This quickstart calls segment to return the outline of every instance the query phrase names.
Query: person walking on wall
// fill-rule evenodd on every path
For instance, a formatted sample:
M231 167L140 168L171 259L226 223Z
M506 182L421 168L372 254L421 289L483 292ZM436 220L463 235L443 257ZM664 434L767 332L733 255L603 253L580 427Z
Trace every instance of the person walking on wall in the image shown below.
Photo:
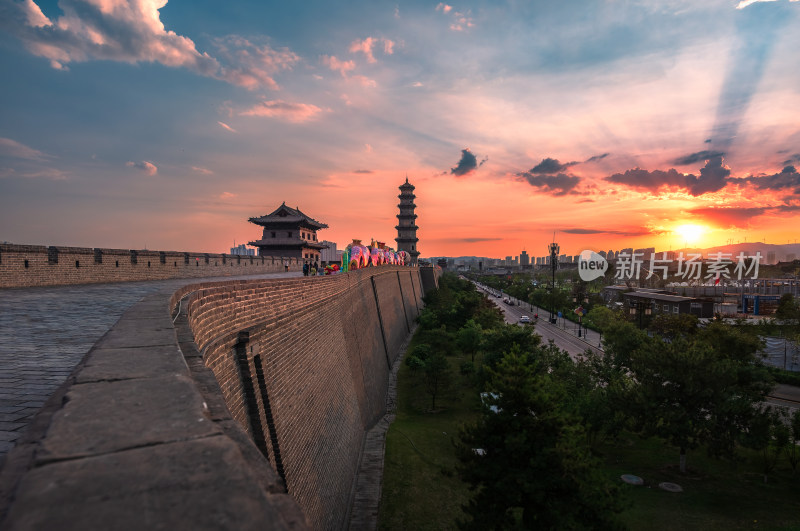
M303 274L304 276L308 276L309 274L309 264L308 262L304 262L303 267Z

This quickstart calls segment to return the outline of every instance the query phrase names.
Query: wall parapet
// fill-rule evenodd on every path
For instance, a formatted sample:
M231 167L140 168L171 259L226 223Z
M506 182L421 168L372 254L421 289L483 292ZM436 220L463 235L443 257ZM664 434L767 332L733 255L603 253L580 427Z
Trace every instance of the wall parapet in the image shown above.
M225 528L256 529L268 522L272 529L339 529L345 524L365 431L383 415L389 370L422 303L423 286L418 268L386 266L325 277L197 282L149 295L127 310L119 321L99 340L31 423L31 428L8 455L0 475L0 526L4 529L65 529L174 527L200 529ZM170 258L155 251L137 256L138 260ZM48 248L39 248L46 260Z
M190 252L71 247L9 244L0 244L0 288L7 288L117 282L247 275L284 271L287 263L290 271L298 271L302 266L302 261L295 258L286 258Z

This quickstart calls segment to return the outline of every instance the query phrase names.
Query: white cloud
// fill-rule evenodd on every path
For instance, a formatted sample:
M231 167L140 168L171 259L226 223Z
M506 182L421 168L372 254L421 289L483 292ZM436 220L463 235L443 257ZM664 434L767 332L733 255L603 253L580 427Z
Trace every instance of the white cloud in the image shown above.
M35 149L31 148L12 139L0 137L0 156L31 160L45 160L51 158L51 157L42 152Z
M239 113L240 115L249 116L255 116L276 118L296 123L311 120L323 110L313 104L295 103L291 103L279 100L273 100L271 101L263 101L249 109Z
M221 121L217 121L218 124L226 130L233 133L237 133L239 132L227 124Z
M51 26L52 22L45 16L37 4L36 4L31 0L24 0L20 6L26 17L28 25L34 27L42 27Z
M156 166L152 162L146 161L142 161L138 162L128 161L125 166L131 167L152 176L156 175L158 170Z
M233 193L228 192L224 192L218 197L221 199L226 200L234 198L238 195Z
M777 0L741 0L737 6L736 5L736 9L742 9L746 7L755 3L762 2L772 2Z
M204 167L192 166L191 165L191 169L196 172L202 174L206 175L210 175L214 172Z
M174 68L184 68L201 75L221 80L252 90L263 87L273 89L279 88L272 75L280 71L289 69L299 60L298 56L286 48L276 50L265 44L257 44L236 35L217 39L212 42L222 62L208 53L198 51L192 39L166 29L160 18L159 10L168 4L166 0L60 0L58 4L63 14L55 20L48 19L33 0L24 0L5 12L10 13L13 20L4 20L3 26L22 40L31 53L49 60L54 69L67 70L68 63L104 60L132 63L155 62Z

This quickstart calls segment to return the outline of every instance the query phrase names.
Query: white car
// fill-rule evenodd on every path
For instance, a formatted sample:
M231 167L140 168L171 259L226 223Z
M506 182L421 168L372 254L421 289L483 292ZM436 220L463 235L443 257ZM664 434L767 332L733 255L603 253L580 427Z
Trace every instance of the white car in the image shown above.
M529 316L525 315L524 315L520 317L519 323L525 324L529 324L531 323L531 319Z

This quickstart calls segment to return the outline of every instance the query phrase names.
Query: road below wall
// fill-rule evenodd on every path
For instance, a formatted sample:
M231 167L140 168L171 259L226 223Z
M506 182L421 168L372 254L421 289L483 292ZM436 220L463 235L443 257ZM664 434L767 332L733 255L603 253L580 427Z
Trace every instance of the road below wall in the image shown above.
M602 353L600 336L597 332L591 331L582 332L580 339L577 335L577 324L573 323L562 318L558 319L557 325L548 322L550 316L549 312L513 298L509 298L512 304L503 303L504 298L496 297L495 291L476 284L479 291L483 293L503 311L507 323L519 323L520 318L524 315L529 316L535 327L535 333L541 336L545 342L553 341L557 347L565 351L574 358L582 354L588 349L598 353ZM538 320L533 318L537 312L539 316Z
M577 325L562 318L558 319L557 325L548 322L550 315L548 311L518 300L512 297L508 297L512 304L502 302L506 297L497 297L493 289L476 284L478 290L483 293L499 307L503 312L507 323L518 323L521 315L527 315L533 320L537 311L540 319L535 324L535 333L539 335L546 341L553 341L557 347L567 352L573 359L582 354L589 348L596 353L602 353L600 334L594 331L588 330L578 339L577 334ZM778 384L766 400L768 403L786 408L791 414L800 407L800 387Z
M294 277L302 275L298 272L226 277L177 279L158 281L133 282L10 289L0 289L0 464L33 417L53 392L62 384L92 346L120 317L124 311L147 295L163 289L177 289L184 285L203 281Z

